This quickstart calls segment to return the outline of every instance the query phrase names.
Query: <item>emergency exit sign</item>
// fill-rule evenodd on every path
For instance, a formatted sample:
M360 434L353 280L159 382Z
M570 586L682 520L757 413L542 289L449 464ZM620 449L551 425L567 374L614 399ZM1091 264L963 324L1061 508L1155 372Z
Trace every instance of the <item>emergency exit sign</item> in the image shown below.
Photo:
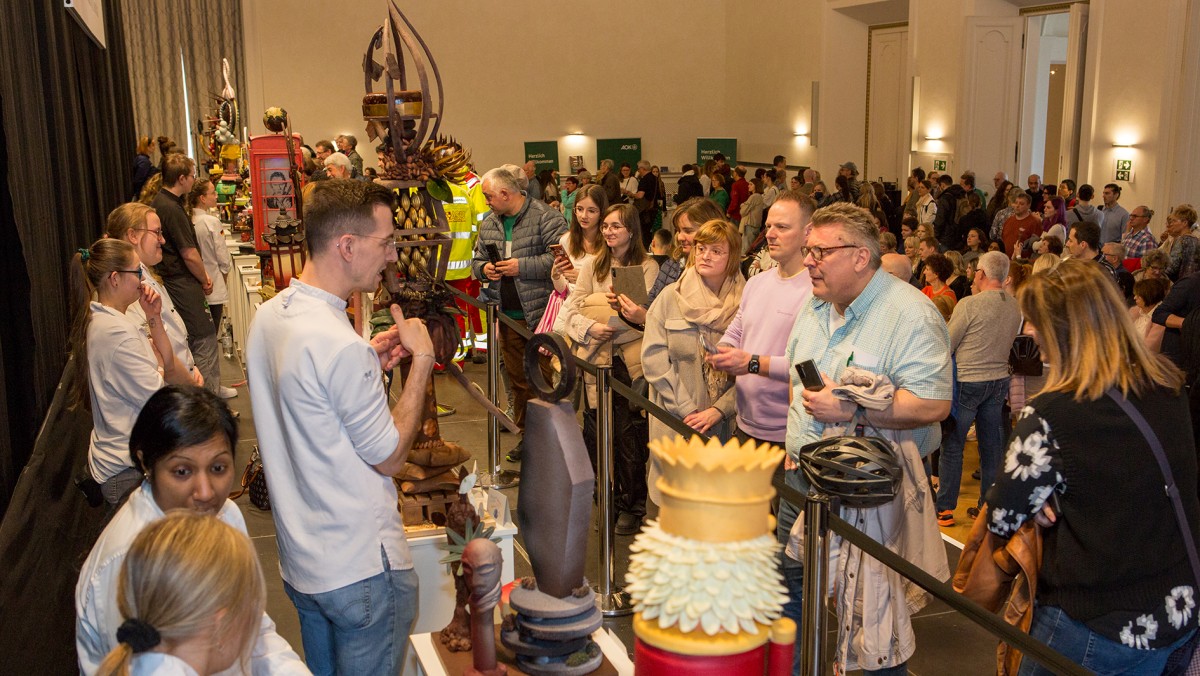
M1118 181L1129 182L1133 181L1133 165L1132 160L1126 159L1119 159L1115 161L1114 180Z
M933 171L946 171L947 167L947 160L933 160Z

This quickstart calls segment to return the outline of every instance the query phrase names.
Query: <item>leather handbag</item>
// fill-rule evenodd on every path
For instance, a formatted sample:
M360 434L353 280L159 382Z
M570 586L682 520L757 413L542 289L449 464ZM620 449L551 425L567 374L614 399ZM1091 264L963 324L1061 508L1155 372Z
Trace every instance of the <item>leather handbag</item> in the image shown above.
M235 500L248 492L251 504L263 511L271 511L269 495L263 465L258 447L254 446L251 457L244 471L240 483L242 489L229 495L230 500Z
M1013 375L1026 376L1043 376L1042 358L1039 347L1034 338L1023 333L1019 333L1015 338L1010 349L1009 360L1010 370ZM1021 332L1024 328L1024 321L1022 321Z
M1027 633L1031 627L1038 574L1042 561L1042 529L1031 518L1007 541L991 533L988 527L988 511L985 503L973 525L952 579L953 589L992 612L1001 612L1004 621ZM1022 659L1022 653L1001 640L997 648L997 675L1004 676L1017 675Z

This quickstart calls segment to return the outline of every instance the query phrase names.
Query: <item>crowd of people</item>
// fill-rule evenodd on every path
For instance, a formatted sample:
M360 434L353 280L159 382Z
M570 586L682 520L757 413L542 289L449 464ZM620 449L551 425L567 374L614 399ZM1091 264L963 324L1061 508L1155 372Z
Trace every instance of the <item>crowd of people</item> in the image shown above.
M685 166L672 207L655 166L601 163L598 175L535 173L533 164L492 168L479 181L489 212L480 219L469 270L509 319L563 335L575 357L597 364L699 433L784 446L783 481L802 492L810 489L796 463L804 446L859 423L915 450L936 486L929 518L944 526L956 523L964 450L971 433L979 442L981 499L965 511L1005 538L1030 518L1046 526L1046 551L1032 633L1081 663L1157 673L1169 654L1195 637L1197 581L1193 579L1151 449L1161 440L1189 520L1200 516L1190 385L1200 364L1191 313L1200 305L1200 249L1194 207L1172 208L1161 242L1149 230L1153 209L1121 207L1119 185L1104 185L1101 206L1091 206L1095 188L1066 180L1045 191L1035 175L1021 191L998 171L990 197L967 171L958 181L913 170L906 198L894 205L881 185L859 180L854 162L839 165L832 191L813 168L789 177L785 157L754 173L716 157L710 164ZM72 274L77 292L71 399L94 414L88 468L111 518L83 568L76 594L78 654L84 673L138 673L182 662L201 675L235 667L258 673L394 673L403 659L417 604L417 584L392 482L416 437L435 355L426 327L392 308L395 327L366 342L345 320L347 296L379 287L385 266L396 261L392 193L366 180L351 137L338 138L338 147L319 141L306 213L308 259L298 279L259 308L245 347L252 405L272 501L284 588L299 614L305 662L278 635L264 609L262 575L236 505L229 501L238 429L208 358L225 296L217 281L228 269L209 211L216 194L186 157L171 152L143 183L158 192L112 211L104 237L74 256ZM647 445L673 429L617 395L614 408L615 533L635 534L658 495ZM523 428L527 400L524 336L502 322L499 340L516 426ZM858 666L877 674L904 674L915 644L902 629ZM801 622L803 566L784 554L785 616ZM597 422L595 382L585 379L579 404L592 461ZM1010 355L1022 335L1041 346L1037 372L1014 372ZM381 374L408 360L404 386L391 406ZM802 506L780 501L777 534L786 543ZM845 395L866 375L879 390L869 407ZM794 370L811 359L823 384L803 383ZM523 438L507 459L521 463Z

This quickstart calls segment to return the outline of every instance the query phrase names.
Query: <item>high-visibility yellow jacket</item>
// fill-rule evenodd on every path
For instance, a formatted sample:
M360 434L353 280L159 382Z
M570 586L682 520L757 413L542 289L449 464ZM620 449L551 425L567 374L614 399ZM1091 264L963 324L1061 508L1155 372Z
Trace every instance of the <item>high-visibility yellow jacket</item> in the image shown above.
M453 199L452 203L443 205L450 231L452 242L446 276L447 281L471 277L471 262L479 225L489 212L486 200L482 192L481 181L474 173L468 173L463 183L449 183Z

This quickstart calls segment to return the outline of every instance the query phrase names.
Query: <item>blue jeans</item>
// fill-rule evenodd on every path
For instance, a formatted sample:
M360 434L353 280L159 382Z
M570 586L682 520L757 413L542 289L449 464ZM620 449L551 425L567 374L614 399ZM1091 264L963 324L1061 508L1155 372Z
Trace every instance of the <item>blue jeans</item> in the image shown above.
M1155 650L1138 650L1094 633L1083 624L1069 617L1061 608L1037 605L1035 609L1029 636L1049 645L1072 661L1097 674L1115 674L1156 676L1161 673L1171 652L1186 642L1190 633L1172 645ZM1052 672L1027 656L1023 660L1017 676L1054 676Z
M975 423L980 457L981 473L980 506L987 490L994 481L1003 460L1004 440L1002 407L1007 396L1010 378L1006 377L1000 379L975 383L961 382L957 384L958 396L955 418L956 427L944 440L939 463L939 478L940 484L936 500L936 511L952 511L956 508L960 490L964 448L967 434L971 425Z
M384 554L384 572L372 577L328 592L305 594L297 591L284 581L284 589L298 611L306 664L315 676L361 674L399 674L404 662L408 641L416 616L418 600L418 578L414 570L392 570Z

